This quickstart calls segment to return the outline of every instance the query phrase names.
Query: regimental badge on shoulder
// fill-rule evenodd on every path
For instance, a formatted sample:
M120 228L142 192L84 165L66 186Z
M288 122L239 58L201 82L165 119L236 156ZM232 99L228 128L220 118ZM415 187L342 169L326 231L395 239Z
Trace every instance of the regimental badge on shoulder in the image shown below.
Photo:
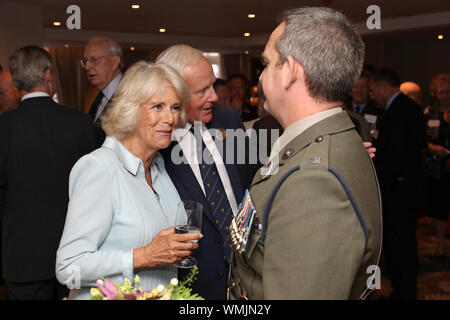
M241 254L247 250L248 240L252 226L254 218L256 214L256 210L251 199L248 188L245 193L244 198L240 206L239 211L233 218L231 226L231 236L232 242L237 251Z

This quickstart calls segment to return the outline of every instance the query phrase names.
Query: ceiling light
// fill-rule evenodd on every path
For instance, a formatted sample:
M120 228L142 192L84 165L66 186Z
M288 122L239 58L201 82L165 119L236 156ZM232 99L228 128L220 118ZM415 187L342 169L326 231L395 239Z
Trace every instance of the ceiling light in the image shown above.
M248 18L253 19L257 16L256 15L252 13L250 13L249 15L248 13Z
M165 28L161 28L160 27L159 32L162 33L166 32L166 29Z
M140 5L138 4L132 4L131 7L133 9L139 9L140 7Z
M439 36L438 34L438 39L440 40L444 39L444 37L441 33Z
M250 37L251 34L247 32L245 33L244 34L245 37Z
M57 21L54 21L53 24L55 26L61 26L61 22Z

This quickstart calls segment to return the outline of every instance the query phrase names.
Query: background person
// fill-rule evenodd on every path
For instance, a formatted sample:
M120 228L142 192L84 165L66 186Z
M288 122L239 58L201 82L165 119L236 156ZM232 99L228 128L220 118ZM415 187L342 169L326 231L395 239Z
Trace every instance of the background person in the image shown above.
M417 298L417 245L416 232L418 213L422 191L423 180L422 153L425 147L425 122L420 107L399 90L400 82L398 75L391 69L382 69L375 71L370 80L370 89L373 97L384 110L383 115L378 124L379 136L376 144L377 152L374 162L377 172L383 200L383 253L388 275L393 288L392 299L404 299L413 300Z
M10 72L2 71L0 74L0 115L13 110L19 106L21 97L19 91L15 86L12 78Z
M450 189L450 124L450 73L442 73L434 76L430 84L430 92L434 102L431 106L427 107L425 114L427 121L428 150L427 155L427 174L429 186L429 215L435 219L435 226L438 243L436 255L439 260L445 260L446 254L446 237L448 221L448 216L450 212L450 203L448 200L448 196Z
M417 105L423 109L423 94L420 86L416 83L411 81L406 81L408 82L403 82L400 86L400 91L414 101Z
M213 87L218 97L217 103L220 104L227 105L231 105L231 92L226 81L223 79L218 78L214 83Z
M184 81L177 72L168 66L141 61L129 68L120 84L110 107L102 119L102 127L108 135L102 147L79 160L72 170L70 178L70 200L64 231L57 254L56 274L60 283L71 286L73 268L79 268L81 288L72 288L70 299L90 299L89 289L100 278L108 278L117 283L122 283L125 277L133 281L136 274L140 276L143 289L147 290L168 282L177 275L177 267L173 264L192 254L199 244L187 241L201 238L201 234L174 234L174 226L186 223L187 216L176 211L180 198L165 169L163 160L158 151L170 144L173 131L184 122L184 108L189 99L189 92Z
M113 96L122 76L121 69L123 69L124 61L122 50L119 44L110 38L104 37L93 37L86 44L83 51L82 67L85 68L87 77L90 83L100 91L89 109L89 113L94 123L98 148L102 145L106 136L101 126L101 116L106 109Z
M22 95L22 101L18 108L0 117L0 213L3 217L2 232L3 275L6 281L9 299L19 299L46 300L61 299L67 295L67 289L60 285L55 278L55 267L56 252L63 229L68 205L68 187L70 170L79 158L93 150L94 146L93 127L89 116L57 104L51 98L54 92L52 65L50 54L42 48L34 46L26 46L15 51L10 58L10 69L15 85Z
M246 122L258 118L258 109L250 105L248 101L249 90L249 86L247 78L242 74L236 73L229 76L227 81L230 89L231 95L231 104L240 114L242 122Z

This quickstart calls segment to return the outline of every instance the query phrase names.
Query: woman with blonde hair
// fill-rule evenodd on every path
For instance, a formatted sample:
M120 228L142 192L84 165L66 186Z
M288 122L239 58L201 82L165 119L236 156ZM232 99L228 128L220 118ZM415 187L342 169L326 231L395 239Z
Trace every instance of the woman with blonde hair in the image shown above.
M450 203L448 200L448 196L450 189L450 90L450 73L441 73L432 78L430 85L430 93L434 100L433 104L424 111L427 118L428 147L427 158L427 168L429 188L429 215L435 219L435 227L438 240L438 248L435 256L440 260L445 260L446 252L446 237L448 221L448 216L450 212Z
M80 159L71 171L69 186L70 201L64 231L57 254L56 273L59 282L72 289L69 298L78 299L90 299L89 288L96 285L96 279L108 278L117 283L122 283L125 277L132 281L138 273L144 290L151 289L160 284L168 283L170 279L177 276L177 269L173 264L188 256L198 247L197 243L185 241L201 239L202 234L175 234L173 226L186 223L186 217L179 214L176 209L180 198L165 169L163 159L158 151L170 145L173 131L180 126L184 126L185 108L190 96L189 90L185 82L174 69L166 65L139 61L128 69L119 85L111 105L102 119L102 126L107 135L102 147Z

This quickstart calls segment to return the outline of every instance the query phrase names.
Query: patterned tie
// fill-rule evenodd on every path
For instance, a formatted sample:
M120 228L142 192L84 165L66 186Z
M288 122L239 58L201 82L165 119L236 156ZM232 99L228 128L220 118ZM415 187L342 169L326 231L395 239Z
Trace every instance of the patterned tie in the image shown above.
M199 159L199 165L207 200L214 217L216 225L217 225L222 235L222 245L224 246L225 258L228 262L230 255L230 244L231 246L229 226L231 225L232 217L232 212L230 204L216 166L210 153L202 139L203 159Z
M89 111L89 112L90 117L91 115L93 122L95 118L99 107L104 96L103 92L101 90L95 99Z

